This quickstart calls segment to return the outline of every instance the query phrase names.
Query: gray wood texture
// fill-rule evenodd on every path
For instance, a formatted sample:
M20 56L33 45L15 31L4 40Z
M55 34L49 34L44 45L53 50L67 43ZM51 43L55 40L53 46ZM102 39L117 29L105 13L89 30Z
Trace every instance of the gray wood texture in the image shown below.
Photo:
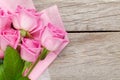
M49 70L51 76L51 80L120 80L120 33L80 33L71 33L70 35L69 33L69 37L71 41L71 42L55 61L50 67Z
M70 39L70 43L63 51L55 61L49 68L50 76L51 76L51 80L120 80L120 32L94 32L95 31L101 31L116 30L120 30L120 0L33 0L36 7L39 10L49 7L55 4L57 4L59 8L60 12L61 15L67 31L94 31L91 33L86 32L82 33L69 33L68 35Z
M93 30L91 31L96 30L120 30L120 0L33 0L35 5L38 10L42 10L43 9L51 6L57 4L59 8L63 21L65 25L66 30L71 31L84 31L82 30L86 31L86 30L88 31Z

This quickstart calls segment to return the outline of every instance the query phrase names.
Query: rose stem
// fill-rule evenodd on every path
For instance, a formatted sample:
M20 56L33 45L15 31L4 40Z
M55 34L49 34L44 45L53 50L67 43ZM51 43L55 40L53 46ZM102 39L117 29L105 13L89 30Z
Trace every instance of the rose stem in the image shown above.
M26 76L28 77L31 72L33 69L37 64L40 60L44 60L48 54L49 53L49 49L48 51L45 47L42 52L35 62L35 63L32 64L29 70L29 71Z

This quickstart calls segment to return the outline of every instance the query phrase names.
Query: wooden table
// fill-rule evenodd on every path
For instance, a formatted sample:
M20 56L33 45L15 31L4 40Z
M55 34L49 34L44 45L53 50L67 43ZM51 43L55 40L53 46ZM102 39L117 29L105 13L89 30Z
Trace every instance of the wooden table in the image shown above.
M68 35L71 42L70 43L63 51L55 61L49 68L49 72L51 77L51 80L120 80L120 31L120 0L34 0L35 5L38 10L41 10L45 8L49 7L55 4L57 4L59 8L66 29L69 33Z

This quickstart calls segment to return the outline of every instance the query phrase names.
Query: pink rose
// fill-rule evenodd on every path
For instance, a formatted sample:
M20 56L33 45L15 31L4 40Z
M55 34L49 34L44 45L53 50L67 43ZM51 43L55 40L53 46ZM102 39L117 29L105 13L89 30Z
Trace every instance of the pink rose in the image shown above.
M61 29L57 28L59 27L53 26L53 25L49 23L48 26L46 26L42 34L41 38L41 42L42 46L43 46L48 49L48 50L53 51L57 50L62 44L63 43L66 41L65 38L66 32Z
M40 42L32 39L23 38L25 39L22 39L21 50L21 55L22 59L23 59L29 62L33 62L36 61L37 58L40 53L41 49L41 45Z
M41 24L40 15L41 14L37 13L34 9L31 10L20 7L18 7L16 12L13 16L12 18L13 26L17 29L22 29L26 31L30 31L28 32L33 31L39 28Z
M4 56L3 52L4 52L7 46L9 45L16 49L18 45L20 39L20 35L19 31L10 29L9 30L5 30L0 33L0 58L3 58Z
M0 8L0 31L4 30L5 29L10 28L11 21L10 16L6 11L6 13L2 10Z

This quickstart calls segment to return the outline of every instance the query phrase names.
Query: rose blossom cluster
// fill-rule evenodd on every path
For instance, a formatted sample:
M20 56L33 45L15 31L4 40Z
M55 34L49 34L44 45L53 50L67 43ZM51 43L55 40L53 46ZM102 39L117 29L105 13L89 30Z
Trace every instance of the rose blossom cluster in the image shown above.
M47 24L45 25L42 24L44 23L42 19L41 20L41 15L43 15L43 13L39 13L32 9L26 9L22 7L17 7L16 11L14 13L12 12L6 12L2 10L0 10L0 58L4 58L4 52L6 48L8 45L18 50L22 59L28 62L30 62L34 63L39 56L43 50L43 49L47 49L50 52L56 51L64 42L66 42L65 38L66 32L52 24L53 23L47 22Z

